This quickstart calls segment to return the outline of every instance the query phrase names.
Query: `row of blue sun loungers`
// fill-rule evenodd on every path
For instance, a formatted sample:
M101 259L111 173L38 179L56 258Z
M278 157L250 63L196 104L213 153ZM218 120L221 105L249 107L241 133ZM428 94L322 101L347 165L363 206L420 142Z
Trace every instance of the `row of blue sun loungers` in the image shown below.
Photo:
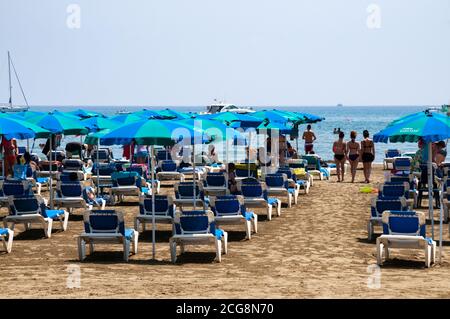
M197 182L194 193L193 182L175 182L175 197L155 195L155 222L172 224L173 235L170 240L171 258L175 263L177 245L183 253L186 244L215 243L217 260L221 261L221 254L227 252L227 233L218 226L243 223L247 239L251 239L252 234L257 232L258 215L246 209L260 207L265 209L268 221L272 219L274 209L277 216L281 216L281 200L285 201L288 207L298 203L298 196L301 190L309 192L311 176L307 173L302 177L297 179L292 168L284 168L275 173L265 175L262 181L254 178L243 178L238 180L238 188L241 195L227 195L228 183L225 172L216 173L212 172L202 174L202 180ZM1 235L8 248L7 252L11 251L14 225L18 223L23 224L26 230L33 224L40 224L44 230L45 236L50 238L54 221L60 221L61 229L66 231L69 213L75 208L86 209L84 216L85 231L80 236L78 242L80 260L85 259L87 243L92 253L95 244L117 242L123 245L124 259L128 260L129 252L137 253L139 228L145 229L147 223L152 223L152 200L149 182L137 172L113 172L110 177L112 183L107 185L112 195L120 198L125 195L140 196L139 214L135 218L135 229L125 229L122 212L115 210L105 210L105 202L98 201L90 202L85 193L86 189L82 182L86 180L85 175L77 174L78 181L73 181L73 173L68 180L68 171L56 175L58 181L56 185L56 194L54 202L58 209L50 211L45 200L32 192L31 182L26 180L4 180L2 190L11 214L4 218L4 228ZM194 202L201 210L185 210L183 206L192 206ZM9 190L10 185L14 190ZM113 200L112 204L118 202Z

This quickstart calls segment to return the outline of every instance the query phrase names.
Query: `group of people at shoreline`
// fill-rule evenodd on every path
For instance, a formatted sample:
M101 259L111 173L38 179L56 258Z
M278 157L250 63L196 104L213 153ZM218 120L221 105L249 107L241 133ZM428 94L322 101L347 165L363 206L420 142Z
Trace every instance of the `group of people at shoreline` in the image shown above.
M345 168L345 164L348 159L351 168L352 184L355 180L357 167L361 160L363 164L364 180L365 183L370 183L370 178L372 167L372 163L375 159L375 148L374 143L370 138L369 132L366 130L363 131L363 139L359 142L356 141L357 135L357 131L351 131L350 135L350 139L348 142L344 141L345 133L339 129L337 132L335 129L334 133L338 133L338 140L333 143L332 147L332 151L334 155L334 161L336 165L337 175L337 182L344 182ZM302 138L305 142L304 150L306 154L314 154L313 146L317 138L310 124L303 134Z

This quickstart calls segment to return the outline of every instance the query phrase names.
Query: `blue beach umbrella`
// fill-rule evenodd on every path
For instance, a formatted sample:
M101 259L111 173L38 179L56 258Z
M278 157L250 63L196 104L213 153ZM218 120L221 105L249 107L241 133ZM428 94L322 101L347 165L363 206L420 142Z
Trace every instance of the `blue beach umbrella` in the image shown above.
M251 114L254 118L255 117L259 118L263 120L266 119L270 121L270 122L274 122L285 123L289 121L289 120L287 117L280 114L276 111L265 110L261 111L255 112Z
M91 111L83 109L78 109L67 113L73 115L74 115L80 118L87 119L85 118L100 117L105 117L104 115L99 112Z
M18 121L4 117L0 117L0 136L3 141L3 139L10 140L14 138L17 139L26 139L35 137L35 133L28 127L24 125ZM5 155L3 153L2 166L2 171L4 177L5 175L5 170L4 159Z
M429 111L424 112L416 113L399 119L378 133L374 135L374 141L387 143L388 141L393 143L400 142L416 142L421 139L428 144L428 176L429 212L432 224L432 235L434 239L433 197L432 150L432 143L450 138L450 117L441 114L433 113ZM441 202L440 221L440 257L441 259L442 241L442 204Z
M80 121L90 132L94 132L99 131L106 129L113 129L118 127L122 125L120 122L101 117L89 117L91 118L87 118Z
M143 110L132 113L133 114L143 118L153 118L158 117L158 113L156 111L145 109L143 109Z

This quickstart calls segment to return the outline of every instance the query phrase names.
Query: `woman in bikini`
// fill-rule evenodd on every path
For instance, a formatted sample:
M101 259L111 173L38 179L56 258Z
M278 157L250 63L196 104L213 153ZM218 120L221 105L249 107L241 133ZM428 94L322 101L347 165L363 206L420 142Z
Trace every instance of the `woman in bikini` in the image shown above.
M335 160L337 170L337 174L338 182L344 181L345 166L347 150L347 145L345 141L344 143L344 136L345 136L344 132L340 132L339 135L339 139L333 143L334 160Z
M363 163L364 174L365 180L366 183L370 183L370 178L372 166L372 162L374 161L375 157L375 150L374 143L369 137L369 132L366 130L364 130L363 133L364 140L361 141L361 156Z
M351 168L352 182L353 183L355 179L356 173L357 168L359 163L360 149L360 145L357 141L356 143L356 138L357 134L356 131L351 131L350 136L351 140L347 143L348 157L350 164Z

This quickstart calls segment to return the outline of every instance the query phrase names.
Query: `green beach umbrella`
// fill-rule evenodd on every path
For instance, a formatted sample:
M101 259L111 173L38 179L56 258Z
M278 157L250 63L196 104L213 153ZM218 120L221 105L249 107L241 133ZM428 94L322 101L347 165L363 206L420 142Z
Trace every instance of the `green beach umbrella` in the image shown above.
M74 115L80 118L87 119L85 118L98 117L105 117L104 115L99 112L96 112L83 109L78 109L67 113L73 115Z

